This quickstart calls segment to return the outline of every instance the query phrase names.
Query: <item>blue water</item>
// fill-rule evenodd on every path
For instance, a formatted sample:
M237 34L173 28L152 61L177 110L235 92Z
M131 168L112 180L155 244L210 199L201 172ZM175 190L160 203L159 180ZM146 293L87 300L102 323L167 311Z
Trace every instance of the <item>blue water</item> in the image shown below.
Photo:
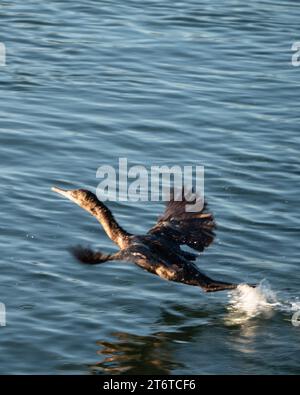
M299 298L300 162L299 114L300 68L291 65L292 43L300 40L300 4L296 1L189 0L185 1L108 1L84 0L46 2L12 0L0 2L0 41L7 46L6 67L0 67L0 117L1 209L0 240L1 256L0 301L6 305L6 326L0 327L0 373L42 374L147 373L300 374L300 327L291 325L291 317ZM110 262L98 267L81 267L68 253L69 246L81 243L112 252L115 248L94 219L78 207L51 192L51 186L96 188L96 169L102 165L118 166L118 157L127 157L130 165L205 165L205 194L218 223L217 240L198 260L204 272L224 280L256 282L266 279L272 291L285 307L271 307L267 314L258 312L241 321L232 316L232 297L227 292L207 295L196 288L164 281L132 265L120 262ZM142 233L152 226L163 209L163 202L111 202L110 206L120 223L131 232Z

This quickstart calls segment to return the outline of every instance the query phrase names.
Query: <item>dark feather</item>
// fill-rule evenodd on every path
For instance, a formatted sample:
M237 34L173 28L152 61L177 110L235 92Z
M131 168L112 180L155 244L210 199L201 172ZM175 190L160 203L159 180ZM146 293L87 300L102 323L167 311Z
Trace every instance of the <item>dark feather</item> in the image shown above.
M180 192L179 194L172 193L171 199L167 204L165 211L156 224L148 233L160 237L164 237L174 242L179 245L185 244L194 249L201 252L213 242L215 235L213 231L216 227L212 213L207 212L207 204L205 203L200 211L196 212L190 212L186 211L187 205L192 204L201 199L197 195L192 202L187 200L182 190L181 195L181 201L176 201L176 196L180 196Z
M75 246L70 248L70 251L75 258L82 263L94 265L95 264L99 264L113 259L113 255L108 254L104 254L98 251L94 251L88 247L83 247L79 245L80 246Z

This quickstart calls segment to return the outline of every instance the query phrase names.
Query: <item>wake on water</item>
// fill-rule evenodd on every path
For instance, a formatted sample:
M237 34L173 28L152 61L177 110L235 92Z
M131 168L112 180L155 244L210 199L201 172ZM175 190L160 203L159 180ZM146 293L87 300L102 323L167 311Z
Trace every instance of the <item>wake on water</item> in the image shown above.
M272 290L267 280L262 280L256 288L253 288L245 284L239 285L236 290L230 292L229 297L230 299L228 309L229 313L226 319L227 323L232 324L242 323L254 317L260 316L269 317L276 311L280 311L290 313L300 311L300 302L298 299L292 300L280 300L276 292Z

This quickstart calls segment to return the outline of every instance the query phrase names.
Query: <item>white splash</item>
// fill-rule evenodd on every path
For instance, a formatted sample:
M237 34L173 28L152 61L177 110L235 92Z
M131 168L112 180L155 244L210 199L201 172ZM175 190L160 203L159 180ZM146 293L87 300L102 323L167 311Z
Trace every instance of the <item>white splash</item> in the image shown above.
M242 323L258 315L271 316L274 309L281 306L281 304L278 300L275 292L271 290L269 283L265 280L262 280L258 286L254 288L244 284L239 285L236 290L232 291L229 295L230 301L228 308L229 313L226 318L226 322L229 324L235 324Z
M299 300L295 300L295 301L290 302L290 304L286 306L286 310L290 311L291 312L295 312L300 311L300 302Z

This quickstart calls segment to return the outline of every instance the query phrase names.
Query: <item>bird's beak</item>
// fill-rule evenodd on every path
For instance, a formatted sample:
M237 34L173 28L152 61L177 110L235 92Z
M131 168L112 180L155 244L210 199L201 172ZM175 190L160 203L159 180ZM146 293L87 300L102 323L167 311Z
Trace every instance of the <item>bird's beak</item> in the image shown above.
M71 199L72 198L71 193L73 191L66 190L56 187L52 187L51 190L69 199Z

